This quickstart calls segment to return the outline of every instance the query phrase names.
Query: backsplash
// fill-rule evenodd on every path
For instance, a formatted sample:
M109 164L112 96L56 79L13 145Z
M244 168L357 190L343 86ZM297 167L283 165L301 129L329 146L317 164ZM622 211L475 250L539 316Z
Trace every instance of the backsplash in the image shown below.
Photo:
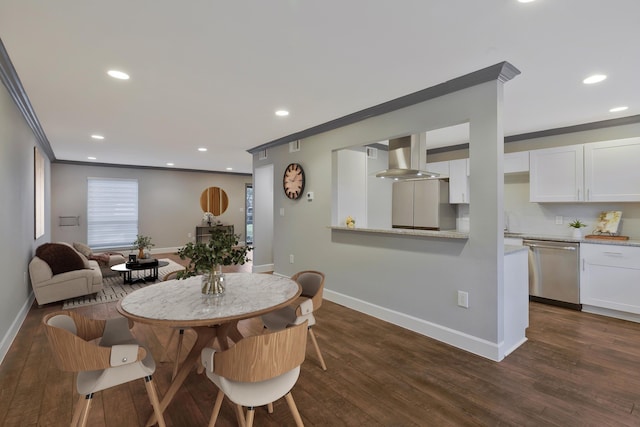
M505 224L510 232L525 232L555 236L570 236L572 231L568 223L577 219L587 224L583 234L590 234L595 226L598 216L603 211L618 210L623 212L618 234L628 236L632 239L640 239L640 203L535 203L529 202L529 176L525 174L505 175L504 196ZM563 217L563 225L555 224L556 217Z

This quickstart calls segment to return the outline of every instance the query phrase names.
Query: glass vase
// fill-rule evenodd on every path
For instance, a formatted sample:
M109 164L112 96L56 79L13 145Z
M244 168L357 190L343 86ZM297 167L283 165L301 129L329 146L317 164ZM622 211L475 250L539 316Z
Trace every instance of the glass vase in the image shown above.
M202 278L201 289L203 296L212 297L218 297L223 295L225 291L224 279L224 275L221 270L221 266L215 266L212 270L203 274Z

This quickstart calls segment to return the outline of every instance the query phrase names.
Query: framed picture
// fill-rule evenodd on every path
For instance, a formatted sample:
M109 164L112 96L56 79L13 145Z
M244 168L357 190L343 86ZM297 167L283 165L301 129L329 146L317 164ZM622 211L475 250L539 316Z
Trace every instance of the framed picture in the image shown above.
M618 233L618 229L622 213L621 211L606 211L600 213L596 226L594 230L594 234L604 234L615 235Z
M36 146L34 149L34 240L44 235L45 231L45 162L41 153Z

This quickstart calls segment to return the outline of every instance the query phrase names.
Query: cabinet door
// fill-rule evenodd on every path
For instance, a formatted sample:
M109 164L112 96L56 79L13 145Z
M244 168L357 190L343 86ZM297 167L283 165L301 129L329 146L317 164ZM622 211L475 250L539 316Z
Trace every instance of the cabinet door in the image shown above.
M504 158L503 171L505 174L510 173L514 173L529 172L529 154L528 150L523 152L519 152L509 153L504 154Z
M632 247L611 245L581 244L580 248L582 261L580 281L581 287L581 303L583 304L626 312L640 314L640 248Z
M640 137L584 144L585 178L586 201L610 201L629 202L640 201L640 168L638 164L640 157Z
M459 159L449 161L450 182L449 189L450 203L455 204L469 204L469 159Z
M583 145L574 145L530 151L530 202L572 202L584 200L583 181Z

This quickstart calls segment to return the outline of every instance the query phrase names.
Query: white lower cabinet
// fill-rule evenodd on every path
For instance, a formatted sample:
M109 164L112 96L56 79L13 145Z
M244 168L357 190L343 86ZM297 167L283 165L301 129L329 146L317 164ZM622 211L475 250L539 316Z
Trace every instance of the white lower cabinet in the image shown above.
M622 246L615 245L587 244L581 243L580 248L582 266L580 278L581 296L581 304L629 313L640 314L640 247Z

